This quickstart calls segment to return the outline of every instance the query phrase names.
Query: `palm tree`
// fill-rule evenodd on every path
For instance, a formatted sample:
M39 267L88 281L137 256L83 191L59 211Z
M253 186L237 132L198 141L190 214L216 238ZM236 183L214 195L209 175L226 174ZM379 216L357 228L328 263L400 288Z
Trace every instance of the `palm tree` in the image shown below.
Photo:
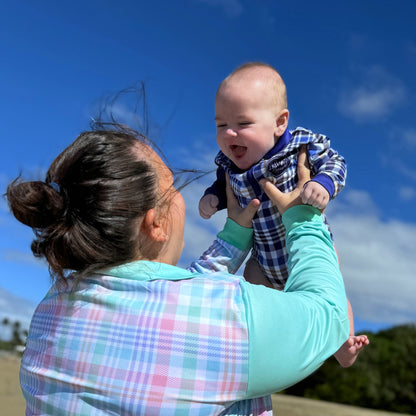
M7 333L7 330L10 325L10 321L9 318L5 317L2 321L2 325L4 328L5 333Z
M12 344L17 345L21 345L23 342L21 338L21 324L19 321L15 321L13 325L12 340Z

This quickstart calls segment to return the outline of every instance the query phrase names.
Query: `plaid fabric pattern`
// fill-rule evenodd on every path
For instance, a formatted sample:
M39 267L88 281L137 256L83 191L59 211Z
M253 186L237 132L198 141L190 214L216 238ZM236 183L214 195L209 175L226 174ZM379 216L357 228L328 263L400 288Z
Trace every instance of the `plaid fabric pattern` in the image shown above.
M218 166L229 173L231 186L241 206L245 207L254 198L260 198L261 205L253 221L254 237L254 246L251 254L258 262L264 273L276 288L282 289L288 277L287 262L287 253L285 245L285 229L282 223L280 214L277 209L263 192L259 184L259 179L266 178L273 182L283 193L293 190L297 183L297 158L301 145L307 145L312 176L319 174L324 174L330 177L335 187L333 198L337 195L345 185L346 173L346 166L345 161L337 152L330 148L330 141L325 135L315 134L308 130L299 127L290 133L288 142L283 149L279 149L279 142L274 149L259 162L248 170L243 172L239 171L231 161L220 151L216 157L215 161Z
M204 273L221 272L227 272L231 274L235 274L241 265L250 250L250 248L243 252L231 244L221 239L216 239L210 247L202 255L197 261L192 262L188 269L190 272Z
M21 387L27 402L26 415L155 415L272 415L270 397L246 400L248 380L248 333L247 320L239 278L224 272L213 272L227 266L227 258L231 261L232 246L216 243L212 248L213 256L206 252L200 264L194 263L191 270L209 271L211 274L202 274L159 263L147 262L135 262L92 277L64 290L53 287L37 308L31 323L26 350L21 363ZM222 265L214 266L220 258Z

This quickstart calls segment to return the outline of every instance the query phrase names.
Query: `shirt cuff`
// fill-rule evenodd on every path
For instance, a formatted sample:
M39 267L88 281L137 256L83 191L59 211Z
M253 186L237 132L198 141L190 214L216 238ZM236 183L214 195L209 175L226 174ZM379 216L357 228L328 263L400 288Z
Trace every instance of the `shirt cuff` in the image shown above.
M244 251L252 246L253 229L244 227L241 226L231 219L227 217L225 225L222 231L218 233L217 237L223 240L239 249L239 250Z

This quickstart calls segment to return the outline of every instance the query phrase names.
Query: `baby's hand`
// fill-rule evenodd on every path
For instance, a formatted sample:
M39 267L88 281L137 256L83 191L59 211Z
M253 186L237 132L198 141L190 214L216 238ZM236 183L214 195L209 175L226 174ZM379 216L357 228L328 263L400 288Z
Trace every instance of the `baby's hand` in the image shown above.
M300 195L303 203L310 205L317 208L321 210L325 208L329 201L330 197L328 191L319 183L312 180L308 182L304 185L303 189Z
M208 194L204 196L200 199L199 206L199 212L201 217L205 219L209 219L217 210L217 205L218 207L219 200L217 196L212 194Z

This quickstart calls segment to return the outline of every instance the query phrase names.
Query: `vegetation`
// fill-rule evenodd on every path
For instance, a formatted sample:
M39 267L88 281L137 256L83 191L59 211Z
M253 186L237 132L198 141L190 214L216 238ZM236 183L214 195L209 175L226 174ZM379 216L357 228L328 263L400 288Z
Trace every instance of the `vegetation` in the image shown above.
M416 325L404 325L381 331L376 334L368 334L371 343L360 355L352 367L346 369L339 366L335 359L331 358L317 371L302 382L286 390L288 394L371 408L402 413L416 414Z
M25 344L28 333L26 329L22 329L21 324L19 321L12 322L6 317L2 319L1 324L3 331L10 334L10 336L8 339L4 339L0 338L0 349L5 350L12 351L16 351L16 348L19 347L26 345Z

